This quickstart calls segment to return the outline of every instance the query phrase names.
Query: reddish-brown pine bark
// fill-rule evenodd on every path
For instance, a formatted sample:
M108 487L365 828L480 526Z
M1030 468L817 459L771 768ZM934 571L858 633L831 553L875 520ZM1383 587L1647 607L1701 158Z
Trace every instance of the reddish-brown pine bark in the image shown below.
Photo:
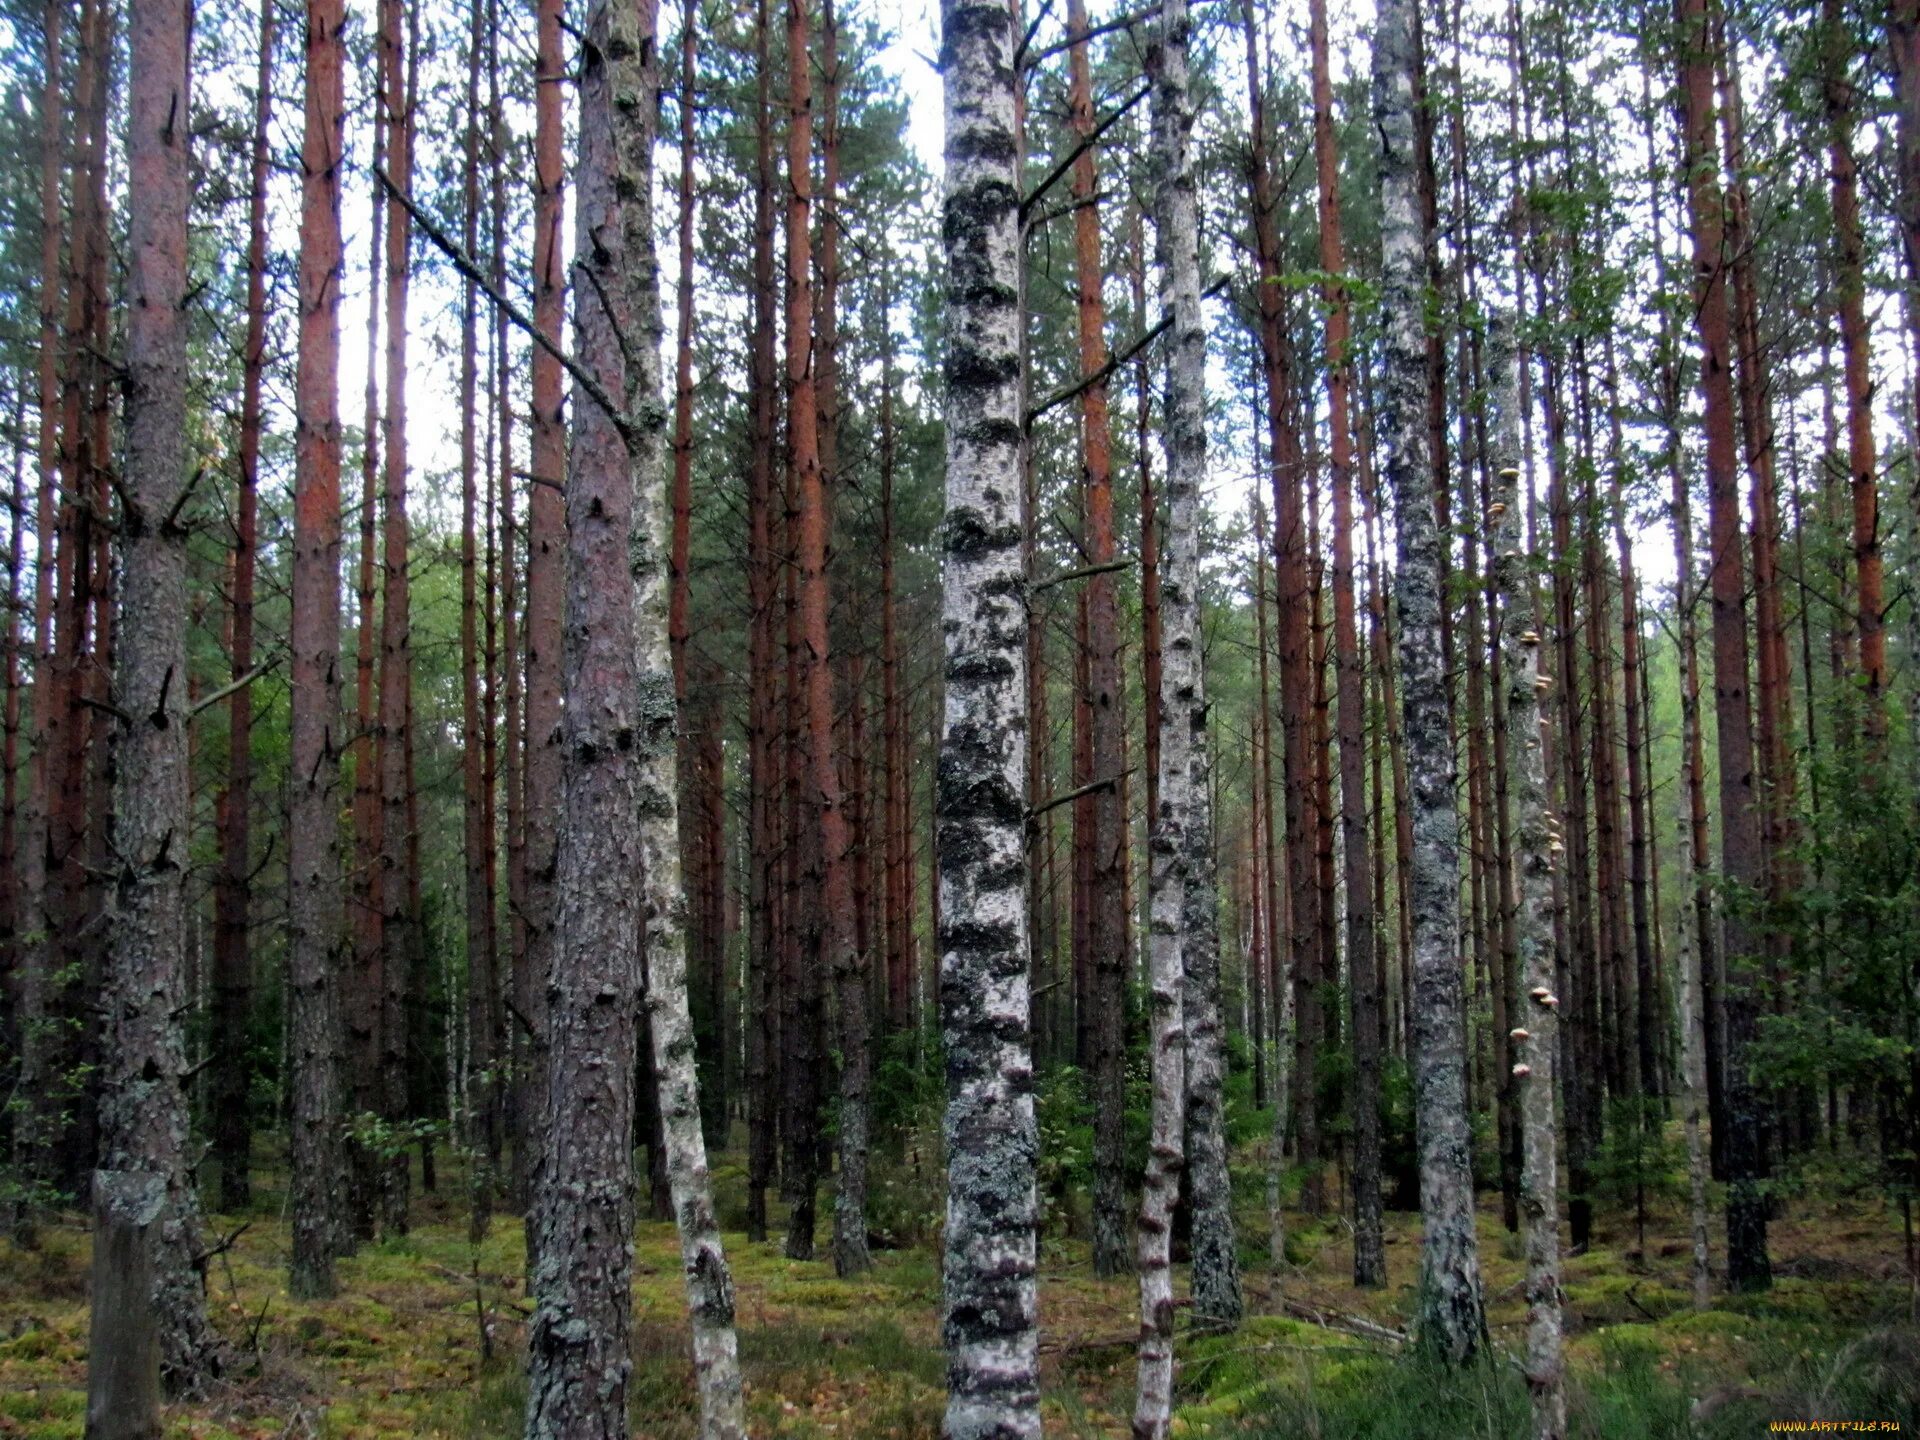
M1716 156L1713 49L1708 0L1678 0L1680 108L1694 271L1694 313L1701 352L1700 383L1705 406L1715 704L1720 781L1722 876L1727 883L1758 892L1765 870L1759 825L1748 679L1750 653L1736 455L1736 418L1731 378L1732 346L1723 244L1725 230ZM1726 967L1724 1083L1728 1124L1728 1280L1738 1289L1763 1288L1771 1282L1766 1243L1762 1120L1746 1067L1757 1016L1753 969L1758 957L1757 937L1738 905L1723 910L1723 954Z
M401 197L411 197L413 151L411 78L416 60L403 36L402 0L382 0L378 41L382 103L388 129L388 175L396 193L388 198L385 243L385 397L382 505L382 598L377 735L381 832L382 987L379 1031L380 1113L390 1125L405 1121L409 1104L407 1056L407 989L414 956L413 839L410 810L409 758L411 644L408 551L406 396L411 217ZM403 1234L408 1226L409 1163L403 1149L381 1168L378 1211L383 1230Z
M748 1132L748 1227L750 1239L763 1242L767 1234L766 1191L773 1174L780 1105L778 1082L781 1062L778 973L780 889L776 829L780 813L780 747L775 732L774 619L777 561L773 551L772 455L778 418L778 389L775 374L776 312L774 277L773 159L770 104L769 5L759 0L755 27L756 65L753 296L753 323L750 335L747 578L749 615L748 776L749 800L746 1093Z
M213 1151L221 1172L221 1208L232 1213L250 1205L251 975L248 948L251 877L251 735L253 696L243 685L229 699L228 773L216 813L222 865L217 883L213 969L215 1057L211 1090ZM261 5L250 179L246 328L243 354L242 400L230 583L230 665L233 682L239 684L252 668L257 490L266 341L266 222L274 10L270 0Z
M1274 216L1273 180L1266 133L1264 83L1251 4L1242 3L1242 19L1247 49L1251 135L1248 170L1258 268L1259 339L1267 381L1270 483L1272 488L1280 702L1285 760L1284 776L1290 949L1294 1003L1294 1118L1296 1161L1306 1169L1301 1205L1316 1214L1324 1204L1313 1077L1324 1023L1320 1002L1320 898L1312 821L1310 605L1300 442L1287 410L1294 387L1285 324L1281 258Z
M334 1293L333 1256L341 1241L342 1180L339 1169L338 994L343 947L337 785L340 743L338 732L340 490L340 442L337 393L339 280L342 264L339 167L343 151L343 5L337 0L309 0L307 7L300 266L292 617L289 839L288 1055L292 1073L290 1127L292 1247L288 1289L302 1298L323 1298Z

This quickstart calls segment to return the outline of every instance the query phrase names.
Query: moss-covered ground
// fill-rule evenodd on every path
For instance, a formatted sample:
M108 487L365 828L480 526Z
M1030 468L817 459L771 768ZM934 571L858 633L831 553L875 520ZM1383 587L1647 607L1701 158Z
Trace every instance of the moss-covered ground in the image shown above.
M1768 1435L1770 1421L1816 1419L1920 1425L1920 1339L1912 1329L1899 1220L1873 1190L1799 1193L1771 1231L1778 1282L1766 1295L1720 1298L1704 1313L1689 1306L1684 1218L1668 1208L1652 1214L1644 1254L1626 1218L1604 1216L1596 1246L1565 1264L1573 1434L1592 1437ZM278 1195L263 1186L254 1214L211 1217L210 1301L237 1358L232 1378L200 1401L169 1410L168 1436L221 1440L261 1437L503 1437L518 1434L520 1342L527 1308L518 1217L500 1215L479 1247L469 1245L458 1169L443 1162L441 1195L418 1198L410 1234L371 1245L340 1264L337 1299L298 1303L284 1289L286 1232ZM1495 1362L1461 1376L1438 1373L1380 1331L1404 1331L1413 1308L1418 1252L1417 1216L1389 1216L1387 1289L1353 1290L1345 1225L1290 1214L1290 1264L1278 1277L1268 1271L1257 1173L1244 1183L1249 1321L1232 1335L1182 1336L1180 1429L1189 1435L1446 1440L1526 1435L1527 1394L1513 1361L1524 1327L1521 1250L1490 1203L1480 1227ZM825 1260L801 1264L731 1228L725 1238L737 1285L740 1338L756 1435L935 1438L942 1410L938 1256L930 1234L878 1254L871 1275L842 1282ZM83 1430L88 1243L72 1215L45 1227L34 1251L0 1243L0 1435L79 1440ZM1083 1243L1050 1236L1043 1253L1041 1308L1048 1434L1077 1437L1125 1435L1132 1388L1133 1283L1094 1279ZM635 1435L670 1440L696 1435L675 1239L670 1225L647 1222L638 1233L632 1399ZM737 1216L738 1171L718 1169L723 1215ZM938 1175L892 1172L881 1182L930 1194Z

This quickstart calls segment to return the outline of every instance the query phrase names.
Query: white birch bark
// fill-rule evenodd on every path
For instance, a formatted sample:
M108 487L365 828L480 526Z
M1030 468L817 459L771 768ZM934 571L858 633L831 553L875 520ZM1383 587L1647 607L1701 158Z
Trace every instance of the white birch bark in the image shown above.
M1496 330L1490 346L1497 413L1494 462L1497 468L1492 544L1495 579L1500 600L1499 637L1504 669L1510 798L1513 834L1516 934L1523 999L1515 1010L1512 1034L1513 1076L1520 1098L1523 1157L1519 1202L1526 1254L1527 1339L1524 1366L1531 1402L1534 1440L1562 1440L1566 1432L1562 1306L1560 1287L1554 1067L1558 1025L1552 909L1554 834L1549 812L1541 706L1540 635L1532 629L1519 500L1518 400L1514 388L1514 357L1506 337Z
M948 1361L947 1440L1028 1440L1041 1434L1036 1313L1036 1131L1030 1039L1031 1004L1027 924L1025 583L1021 563L1021 406L1018 208L1014 93L1016 36L1005 0L942 0L942 61L946 114L946 174L943 201L946 319L946 513L943 591L945 701L936 795L941 1017L947 1052L948 1193L945 1228L943 1335Z
M600 2L591 14L583 54L577 267L588 279L576 288L576 351L624 412L614 417L581 396L570 462L564 672L565 803L559 852L557 956L550 978L550 1094L539 1201L535 1315L529 1338L528 1440L627 1435L634 1187L631 1158L642 937L645 942L654 1067L689 1301L704 1440L732 1440L745 1434L730 1281L713 1214L701 1133L687 997L676 797L676 706L667 634L669 516L664 460L667 414L661 393L659 275L652 230L652 149L657 121L656 0L629 6Z
M1165 424L1168 520L1162 576L1163 650L1161 725L1162 791L1164 807L1169 727L1180 728L1187 812L1175 835L1184 852L1178 961L1186 1048L1186 1143L1192 1217L1191 1287L1196 1320L1211 1326L1237 1326L1244 1310L1223 1122L1225 1064L1215 855L1213 848L1213 781L1200 629L1200 509L1206 469L1205 381L1206 335L1201 296L1198 204L1191 149L1194 112L1189 75L1191 20L1187 0L1165 0L1146 60L1151 81L1151 142L1157 248L1163 308L1172 319Z
M1415 116L1416 0L1382 0L1377 9L1373 55L1373 116L1380 143L1383 367L1377 421L1380 467L1393 499L1398 552L1394 591L1399 615L1398 653L1413 836L1410 899L1413 945L1413 1065L1423 1233L1418 1329L1435 1354L1451 1365L1470 1362L1485 1342L1485 1322L1477 1258L1470 1132L1465 1093L1463 976L1459 939L1460 866L1455 774L1440 630L1445 599L1440 582L1445 538L1438 532L1426 405L1427 230L1418 190Z
M622 215L628 260L625 274L635 326L626 375L634 493L628 559L635 595L635 786L641 858L643 971L656 1096L687 1295L704 1440L740 1440L747 1432L737 1347L734 1292L714 1209L701 1119L687 981L686 904L679 847L677 705L669 637L671 507L666 459L668 414L662 388L660 281L653 220L653 152L658 116L658 0L639 0L640 58L635 68L641 101L617 133L623 168L635 175L635 187Z
M1150 818L1149 859L1151 1120L1138 1240L1141 1316L1133 1434L1140 1440L1160 1440L1170 1429L1174 1372L1174 1302L1170 1261L1171 1222L1181 1183L1191 1066L1214 1091L1216 1126L1219 1074L1204 1045L1218 1046L1217 933L1213 904L1204 686L1199 653L1198 505L1206 458L1204 399L1205 332L1199 293L1197 204L1189 150L1192 115L1188 73L1189 15L1186 0L1164 0L1148 52L1152 113L1151 159L1162 305L1171 319L1165 428L1167 520L1161 580L1162 648L1158 812ZM1211 1028L1202 1044L1191 1043L1188 1025ZM1204 978L1210 963L1216 990L1209 1005ZM1202 1221L1195 1205L1196 1260Z

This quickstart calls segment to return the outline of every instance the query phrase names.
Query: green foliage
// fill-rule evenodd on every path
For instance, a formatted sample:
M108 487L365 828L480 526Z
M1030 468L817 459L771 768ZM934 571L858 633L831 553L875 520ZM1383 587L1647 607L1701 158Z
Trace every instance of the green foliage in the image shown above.
M1682 1194L1684 1177L1684 1151L1679 1139L1666 1131L1662 1102L1653 1098L1624 1097L1608 1101L1602 1140L1590 1162L1591 1199L1603 1207L1640 1209L1650 1202L1670 1200Z

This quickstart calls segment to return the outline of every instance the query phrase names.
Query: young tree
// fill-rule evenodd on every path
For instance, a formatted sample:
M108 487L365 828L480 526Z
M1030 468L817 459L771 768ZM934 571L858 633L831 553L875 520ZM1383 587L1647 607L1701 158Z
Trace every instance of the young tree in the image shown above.
M291 662L292 685L288 854L290 897L287 1046L291 1071L291 1174L289 1208L294 1228L288 1288L299 1298L324 1298L334 1293L333 1257L340 1206L337 1005L342 929L339 838L334 795L338 778L340 450L337 386L339 347L338 304L342 262L339 170L344 152L343 7L339 0L309 0L306 15L305 125L302 147L302 199Z
M1353 1136L1354 1277L1356 1285L1372 1287L1386 1282L1381 1230L1379 996L1375 988L1373 888L1367 837L1364 779L1364 701L1355 604L1353 539L1350 326L1349 304L1342 276L1345 266L1325 0L1313 0L1310 11L1315 150L1319 200L1320 266L1329 278L1325 295L1331 473L1333 488L1333 601L1347 953L1351 1000L1354 1077Z
M943 584L946 691L936 796L942 1022L947 1054L948 1201L946 1206L943 1320L949 1393L944 1430L950 1440L1017 1440L1040 1436L1036 1270L1036 1127L1032 1083L1027 905L1025 588L1021 568L1020 459L1023 432L1019 286L1020 254L1011 12L1003 0L942 0L942 66L946 122L943 286L947 325L946 526Z
M1080 397L1082 478L1085 514L1085 566L1110 568L1088 576L1084 598L1088 642L1086 699L1091 712L1088 784L1102 785L1088 798L1091 811L1086 948L1093 971L1092 1006L1094 1132L1094 1270L1103 1277L1123 1273L1129 1266L1125 1216L1125 1016L1128 946L1124 892L1126 839L1118 776L1123 767L1117 598L1113 565L1115 550L1111 439L1107 382L1101 377L1088 384ZM1107 363L1094 116L1085 0L1070 0L1068 13L1070 90L1069 127L1081 149L1072 168L1079 360L1082 377L1103 376Z
M1415 99L1418 83L1417 0L1386 0L1379 8L1373 48L1373 116L1381 140L1380 175L1384 365L1376 421L1385 478L1393 495L1399 557L1395 576L1405 740L1412 806L1413 1054L1423 1228L1420 1329L1424 1342L1449 1365L1469 1364L1485 1342L1464 1077L1463 994L1458 955L1459 866L1453 758L1441 637L1443 537L1436 524L1434 474L1426 420L1427 334L1425 291L1430 224L1421 206L1417 174Z
M405 1121L408 1109L407 982L414 957L413 850L415 831L410 810L411 646L407 434L408 314L411 274L411 213L416 46L403 36L404 0L381 0L378 38L381 108L387 129L389 188L385 240L385 395L382 512L382 590L377 738L380 809L381 998L379 1024L380 1114L391 1125ZM410 1166L404 1149L396 1145L380 1170L378 1210L382 1229L391 1235L408 1229Z
M231 573L230 663L234 690L229 700L228 772L218 811L222 866L217 885L214 965L214 1027L223 1042L215 1047L212 1082L213 1150L220 1168L222 1209L243 1210L251 1203L252 978L249 939L253 858L251 848L252 728L254 698L247 684L253 664L254 603L262 394L266 365L267 192L269 173L275 15L272 0L265 0L260 9L258 62L251 152L243 386Z

